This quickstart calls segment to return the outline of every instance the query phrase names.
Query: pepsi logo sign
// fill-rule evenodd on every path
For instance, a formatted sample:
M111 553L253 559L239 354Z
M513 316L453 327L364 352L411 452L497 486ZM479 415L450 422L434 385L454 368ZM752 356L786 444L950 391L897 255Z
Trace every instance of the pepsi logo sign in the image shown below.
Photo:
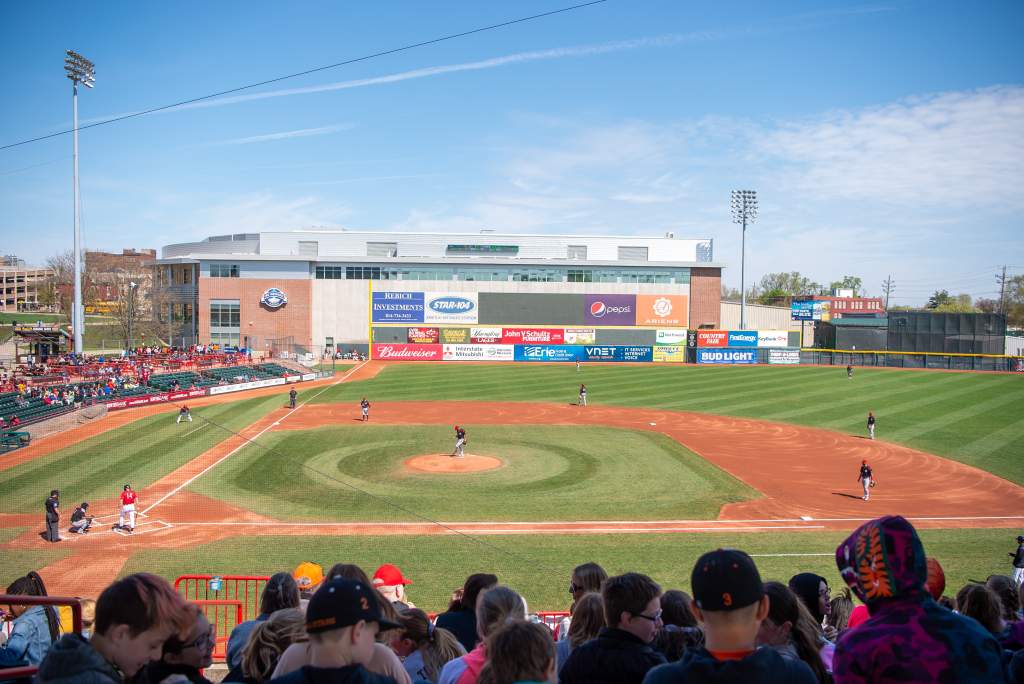
M277 309L287 303L287 296L283 291L277 288L268 288L263 294L260 300L260 303L272 309Z
M463 313L471 311L476 307L475 303L471 300L466 298L454 296L447 296L434 299L429 302L429 308L434 311L440 313Z
M590 307L590 313L595 318L601 318L607 314L612 313L628 314L632 312L632 307L627 305L625 306L620 305L612 306L607 305L602 301L599 300L592 303Z

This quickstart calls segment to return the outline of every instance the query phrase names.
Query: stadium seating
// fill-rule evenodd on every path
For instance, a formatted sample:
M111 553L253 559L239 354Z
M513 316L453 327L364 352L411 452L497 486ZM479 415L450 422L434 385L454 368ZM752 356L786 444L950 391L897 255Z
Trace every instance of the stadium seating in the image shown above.
M165 374L150 376L148 383L150 387L164 392L171 391L176 381L180 389L186 389L194 385L200 388L212 386L218 384L216 379L212 379L193 372L177 372Z

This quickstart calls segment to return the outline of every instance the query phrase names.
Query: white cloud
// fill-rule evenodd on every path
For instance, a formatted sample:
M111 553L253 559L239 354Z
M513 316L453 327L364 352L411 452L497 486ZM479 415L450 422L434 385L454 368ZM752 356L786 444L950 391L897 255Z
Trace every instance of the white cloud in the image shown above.
M354 128L354 124L339 124L328 126L295 130L217 141L209 145L239 145L306 137L325 135Z
M200 239L210 235L232 233L298 229L315 225L331 228L341 228L341 220L351 214L351 210L344 204L327 201L315 196L284 198L268 193L251 193L219 199L190 210L188 216L179 218L179 225L192 236L185 238L179 237L178 242L187 239Z

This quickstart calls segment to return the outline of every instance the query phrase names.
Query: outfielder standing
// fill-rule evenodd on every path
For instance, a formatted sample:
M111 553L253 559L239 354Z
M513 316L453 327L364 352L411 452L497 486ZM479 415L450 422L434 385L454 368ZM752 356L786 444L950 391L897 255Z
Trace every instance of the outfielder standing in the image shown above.
M1024 536L1018 536L1016 539L1018 547L1015 553L1008 554L1013 557L1013 562L1014 570L1013 579L1019 587L1024 581Z
M858 480L862 483L863 489L863 500L868 501L870 488L873 484L873 472L866 460L862 460L862 464L859 471Z
M360 403L361 413L361 420L365 422L369 420L368 413L369 415L370 404L367 399L363 397Z
M136 505L138 501L138 494L132 489L130 484L125 484L120 499L121 506L118 527L123 530L132 533L134 529L136 520Z
M587 406L587 392L585 384L581 384L579 392L578 406Z
M851 364L848 364L846 368L848 378L852 380L853 374L853 368Z
M452 456L460 458L464 456L464 448L467 442L466 437L466 430L456 424L455 429L455 435L456 437L455 448Z
M290 408L294 409L296 408L297 392L293 386L289 392Z
M867 419L867 427L869 439L874 440L875 436L875 430L876 420L872 412L869 412Z
M184 405L179 409L179 414L176 421L176 424L180 423L183 420L187 420L188 422L192 422L192 419L189 408Z

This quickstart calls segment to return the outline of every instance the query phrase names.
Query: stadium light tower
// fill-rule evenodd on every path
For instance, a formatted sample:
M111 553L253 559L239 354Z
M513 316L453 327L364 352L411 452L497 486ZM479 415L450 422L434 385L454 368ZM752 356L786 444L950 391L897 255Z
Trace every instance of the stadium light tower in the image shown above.
M81 55L67 49L64 68L67 76L73 83L73 182L74 204L74 298L72 316L72 324L74 339L74 352L82 355L84 336L84 310L82 304L82 256L81 251L79 186L78 173L78 113L77 100L79 84L92 88L95 81L95 68L93 63Z
M752 190L734 190L731 194L731 205L733 222L742 225L741 251L741 310L740 329L746 330L746 300L745 277L745 234L748 223L753 223L757 216L757 192Z

